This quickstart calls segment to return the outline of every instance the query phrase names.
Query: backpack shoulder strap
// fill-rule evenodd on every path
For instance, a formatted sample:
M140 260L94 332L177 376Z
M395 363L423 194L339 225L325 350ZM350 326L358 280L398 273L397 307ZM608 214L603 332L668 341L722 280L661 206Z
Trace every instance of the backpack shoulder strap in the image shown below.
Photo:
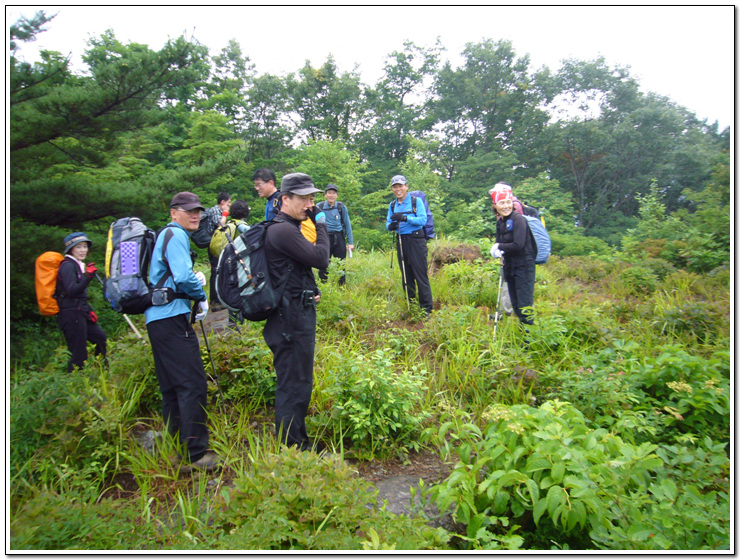
M162 247L162 260L165 264L167 268L165 272L153 288L162 288L167 279L172 275L166 256L166 250L170 241L174 234L172 231L172 226L168 225L159 232L164 235L164 239Z

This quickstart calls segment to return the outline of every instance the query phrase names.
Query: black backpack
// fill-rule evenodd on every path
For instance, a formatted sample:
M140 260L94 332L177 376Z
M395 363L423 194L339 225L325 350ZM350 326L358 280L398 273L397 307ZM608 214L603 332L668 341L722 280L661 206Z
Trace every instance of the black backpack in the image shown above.
M227 243L221 253L216 271L215 288L219 301L232 312L240 312L243 318L250 321L261 321L266 319L278 309L288 276L294 267L289 266L285 274L277 283L273 284L268 268L265 241L268 226L284 220L279 216L272 220L259 222L233 240L227 233Z
M213 234L216 230L216 226L210 219L210 214L208 210L202 213L198 228L191 235L190 240L199 248L209 248Z
M164 284L171 275L170 268L153 287L149 282L148 275L153 251L158 234L149 228L137 217L126 217L118 220L111 225L109 230L105 261L106 280L104 284L105 296L114 310L120 313L135 315L140 314L153 305L164 305L176 299L189 299L188 295L176 293L172 288L165 288ZM163 255L173 234L169 225L159 232L165 232Z

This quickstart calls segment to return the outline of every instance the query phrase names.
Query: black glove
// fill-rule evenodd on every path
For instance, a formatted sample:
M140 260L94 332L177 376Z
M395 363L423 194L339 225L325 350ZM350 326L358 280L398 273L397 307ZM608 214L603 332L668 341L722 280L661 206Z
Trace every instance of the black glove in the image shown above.
M324 212L317 206L314 206L306 210L307 217L316 225L318 221L318 223L324 223L326 221Z
M390 231L394 231L398 229L399 225L399 223L394 221L395 222L391 222L388 226L388 230Z
M407 221L407 215L403 213L393 213L391 216L391 220L396 222Z

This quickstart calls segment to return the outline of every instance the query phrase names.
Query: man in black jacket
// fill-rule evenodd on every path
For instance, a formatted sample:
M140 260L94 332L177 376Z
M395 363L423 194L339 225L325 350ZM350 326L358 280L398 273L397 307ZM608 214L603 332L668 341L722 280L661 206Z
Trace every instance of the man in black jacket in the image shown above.
M324 214L314 206L314 193L318 192L310 176L302 173L293 173L283 177L280 190L281 208L272 225L267 230L265 244L271 278L275 284L290 269L279 310L267 319L262 336L273 353L273 363L277 379L275 406L275 422L276 436L283 443L306 450L311 448L306 430L305 422L312 391L316 325L316 306L321 297L311 268L326 269L329 263L329 240ZM301 234L301 222L308 218L315 224L317 237L315 246Z

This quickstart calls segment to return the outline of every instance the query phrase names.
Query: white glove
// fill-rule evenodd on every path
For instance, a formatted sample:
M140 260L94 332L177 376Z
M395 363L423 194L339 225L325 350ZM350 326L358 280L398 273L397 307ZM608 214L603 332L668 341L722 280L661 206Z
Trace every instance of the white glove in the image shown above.
M206 316L209 308L206 300L205 300L198 302L200 312L196 314L195 319L196 321L200 321L204 319Z
M199 281L201 286L205 286L206 284L206 278L203 272L199 271L194 273L196 277Z
M491 248L490 252L492 257L495 259L501 258L503 256L504 252L500 250L499 249L499 243L495 243Z

